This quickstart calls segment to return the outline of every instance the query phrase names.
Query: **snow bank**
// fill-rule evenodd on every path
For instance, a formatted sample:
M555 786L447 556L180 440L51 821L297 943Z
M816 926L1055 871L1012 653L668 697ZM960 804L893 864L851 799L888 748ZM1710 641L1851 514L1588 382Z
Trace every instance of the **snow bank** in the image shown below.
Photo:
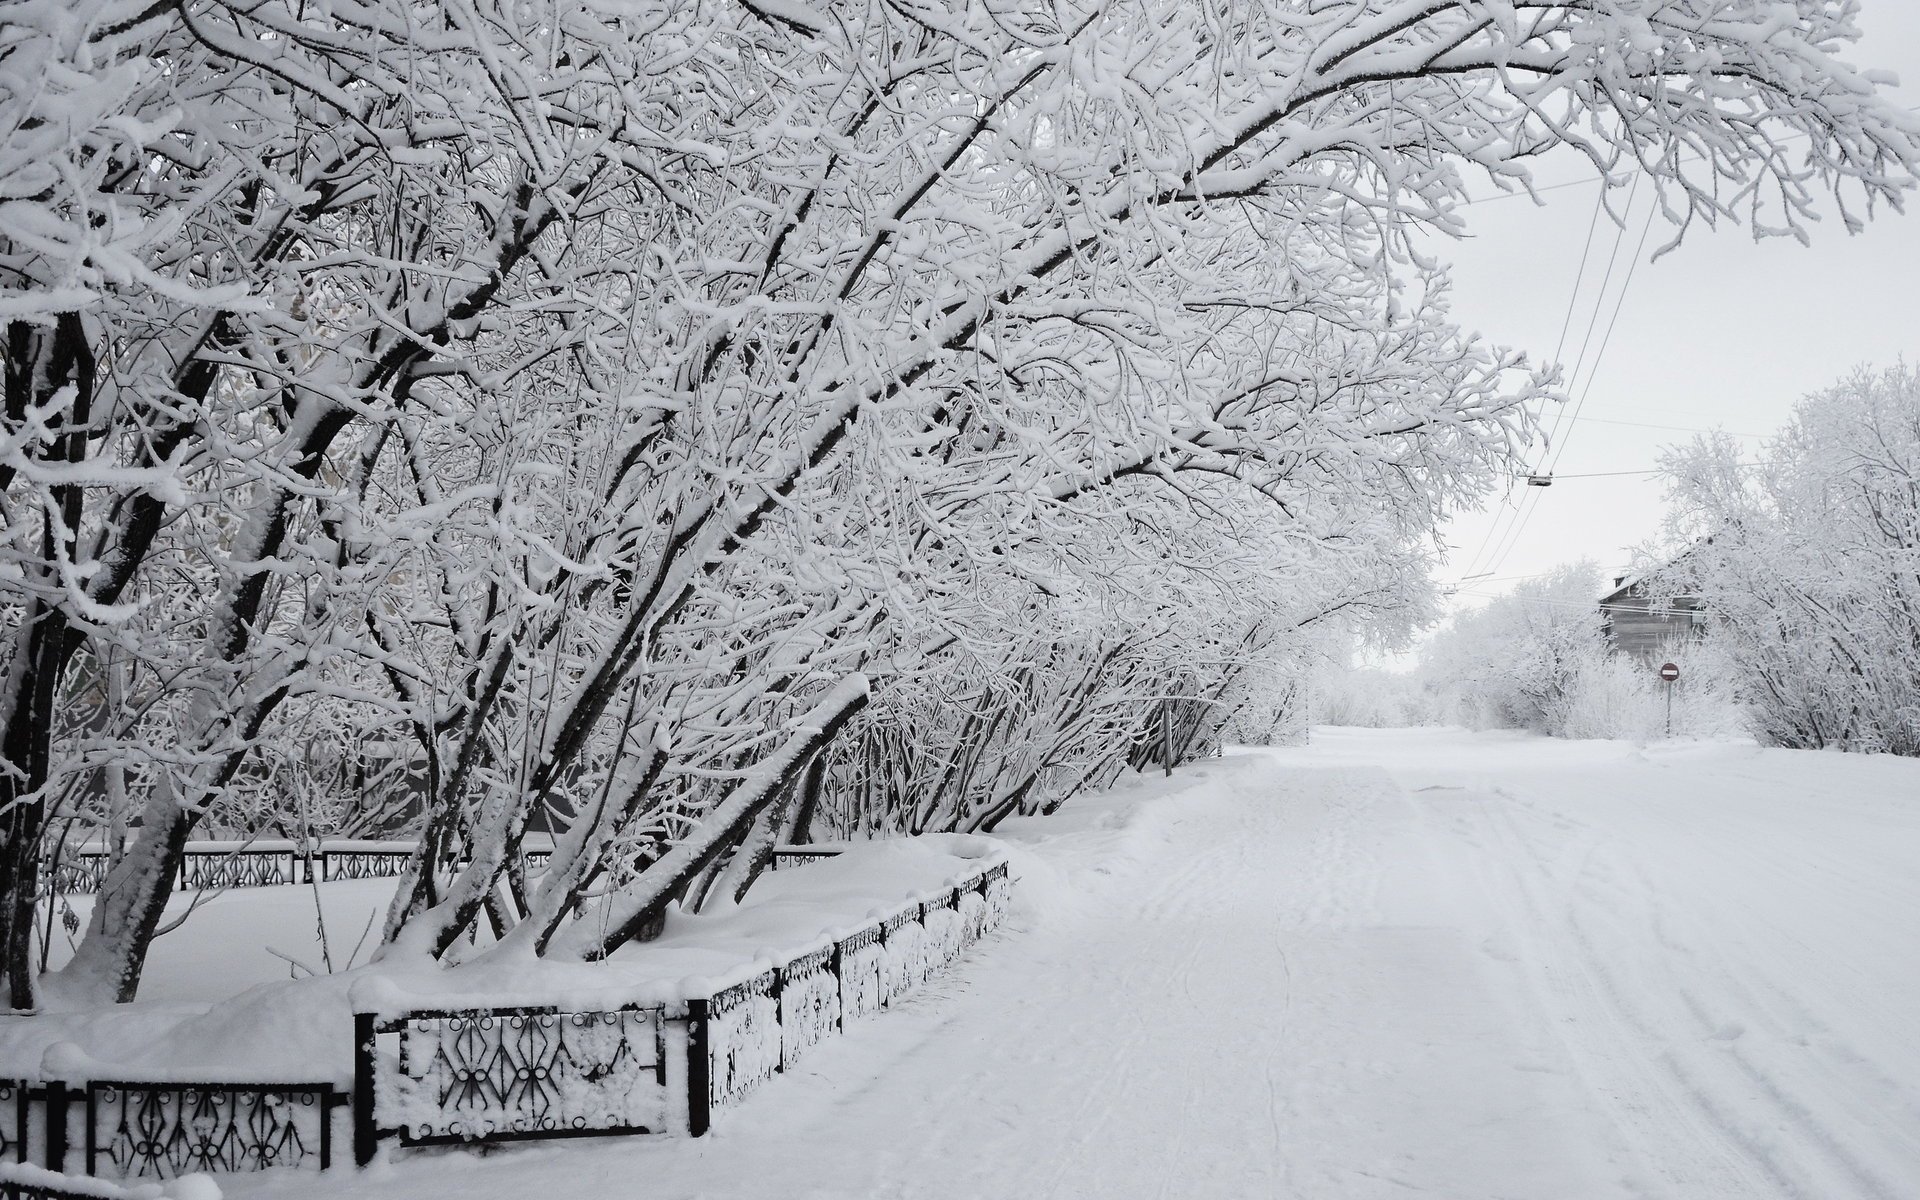
M87 1176L65 1174L30 1165L0 1162L0 1193L12 1196L16 1188L23 1197L82 1197L100 1200L221 1200L221 1190L206 1175L191 1175L159 1183L122 1184Z

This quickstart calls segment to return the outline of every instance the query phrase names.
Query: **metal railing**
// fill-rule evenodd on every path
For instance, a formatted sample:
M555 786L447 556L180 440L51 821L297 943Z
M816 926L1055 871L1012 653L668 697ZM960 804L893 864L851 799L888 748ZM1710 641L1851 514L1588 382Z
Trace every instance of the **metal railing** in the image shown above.
M336 1111L349 1105L350 1093L332 1083L291 1083L136 1081L97 1079L81 1081L0 1080L0 1158L57 1172L79 1168L89 1175L109 1175L125 1179L162 1180L198 1173L252 1171L281 1166L320 1169L332 1165L332 1130Z
M142 1181L283 1167L321 1169L334 1165L335 1122L346 1118L356 1163L371 1162L383 1140L405 1147L511 1139L679 1131L703 1136L718 1111L736 1103L826 1039L907 994L1001 922L1011 887L1005 861L981 866L931 898L916 899L847 933L696 996L594 1011L549 1007L430 1009L355 1014L352 1082L211 1082L109 1078L54 1080L0 1079L0 1161ZM1 1181L0 1192L38 1198L68 1194L45 1181Z
M397 877L405 873L418 847L412 843L322 839L308 844L264 839L251 842L188 842L175 890L196 891ZM65 895L95 894L102 887L111 858L106 847L90 844L65 848L52 858L50 891ZM829 859L843 852L840 847L775 847L770 865L776 870ZM544 872L552 857L551 849L535 848L522 851L523 866L530 873Z
M403 1146L683 1129L695 1136L706 1134L717 1111L733 1105L851 1021L885 1007L930 977L1001 922L1011 885L1004 860L982 867L931 899L913 902L846 935L699 996L596 1012L547 1008L466 1008L356 1014L353 1132L355 1161L371 1162L383 1140Z

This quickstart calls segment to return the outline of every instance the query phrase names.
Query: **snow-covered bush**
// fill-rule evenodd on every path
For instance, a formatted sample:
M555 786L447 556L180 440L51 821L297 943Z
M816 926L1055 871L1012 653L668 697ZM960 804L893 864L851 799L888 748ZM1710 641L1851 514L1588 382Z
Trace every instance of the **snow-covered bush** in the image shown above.
M1581 672L1605 653L1598 599L1601 593L1598 571L1592 563L1582 562L1516 585L1510 593L1456 616L1423 647L1421 673L1443 719L1477 728L1506 727L1548 731L1552 714L1565 706Z
M1596 647L1578 657L1563 690L1547 703L1540 727L1554 736L1573 738L1621 738L1644 740L1662 735L1660 703L1655 694L1656 687L1664 687L1645 664L1625 656L1606 653L1604 647Z

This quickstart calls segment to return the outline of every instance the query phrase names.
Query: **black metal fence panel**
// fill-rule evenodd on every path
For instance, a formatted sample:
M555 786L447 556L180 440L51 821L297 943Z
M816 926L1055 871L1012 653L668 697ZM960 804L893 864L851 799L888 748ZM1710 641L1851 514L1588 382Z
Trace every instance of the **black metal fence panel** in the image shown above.
M363 879L394 878L404 874L413 856L412 850L342 850L322 849L317 857L320 880L327 882Z
M372 1119L377 1129L397 1131L403 1144L412 1145L574 1133L659 1132L669 1127L664 1009L652 1006L591 1013L528 1009L417 1013L377 1026L375 1035L397 1034L396 1069L377 1079Z
M227 853L189 853L184 857L176 886L178 890L211 890L285 885L300 882L304 856L293 852L234 851Z
M835 948L828 947L800 957L777 969L780 1066L782 1070L792 1066L807 1050L838 1031L840 1024L840 991L838 978L834 972Z
M710 1108L719 1108L737 1101L776 1073L782 1064L776 971L769 971L714 994L708 1002L706 1042L709 1058L707 1102Z
M335 1094L330 1084L284 1085L190 1084L92 1081L86 1090L85 1163L88 1174L110 1174L125 1178L167 1179L196 1173L257 1171L275 1167L324 1168L331 1163L331 1117Z
M1004 918L1008 893L1007 865L1000 861L932 900L913 904L845 938L690 1005L694 1054L706 1058L692 1073L707 1082L692 1098L693 1132L701 1134L712 1111L735 1103L851 1019L893 1003L956 959Z
M876 1013L882 1008L885 999L884 982L884 964L886 953L879 926L874 925L839 942L839 961L840 1008L842 1028L849 1021Z
M263 845L211 842L189 843L184 850L176 890L194 891L399 877L409 869L417 848L407 843L348 842L331 844L323 840L316 843L271 843ZM111 859L104 847L90 844L66 849L54 857L47 888L57 895L91 895L101 889ZM535 848L523 852L524 869L535 875L547 869L552 856L551 849ZM838 850L807 854L807 860L830 857Z

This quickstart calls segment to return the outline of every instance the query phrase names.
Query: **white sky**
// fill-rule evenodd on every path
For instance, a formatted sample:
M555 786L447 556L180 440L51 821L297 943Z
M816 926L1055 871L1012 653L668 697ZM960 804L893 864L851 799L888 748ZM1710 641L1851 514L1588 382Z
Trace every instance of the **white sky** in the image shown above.
M1587 556L1609 571L1624 569L1633 548L1658 534L1664 508L1659 481L1646 475L1572 478L1585 473L1647 470L1661 446L1692 437L1687 430L1645 428L1650 424L1767 435L1778 429L1799 397L1828 386L1858 364L1885 365L1903 356L1920 361L1920 196L1910 200L1908 214L1881 213L1862 235L1849 237L1835 214L1813 231L1811 247L1783 238L1756 243L1745 228L1695 229L1683 246L1654 263L1648 261L1668 228L1657 222L1628 280L1628 267L1649 199L1644 190L1623 234L1602 215L1561 360L1573 367L1617 236L1623 239L1587 354L1591 367L1624 282L1628 282L1615 326L1594 371L1582 370L1572 395L1587 392L1579 420L1565 430L1554 485L1493 497L1484 512L1456 519L1445 535L1455 549L1440 578L1451 586L1467 574L1490 573L1492 578L1466 582L1455 602L1466 604L1512 586L1512 580ZM1523 198L1498 198L1469 209L1471 239L1433 247L1454 266L1456 320L1499 344L1526 349L1536 360L1551 357L1567 316L1599 184L1584 182L1546 193L1542 208ZM1862 39L1846 56L1857 66L1891 69L1901 75L1900 100L1920 107L1920 5L1910 0L1862 0ZM1535 174L1543 185L1592 177L1576 162L1544 164ZM1533 511L1514 533L1513 508L1530 499Z

